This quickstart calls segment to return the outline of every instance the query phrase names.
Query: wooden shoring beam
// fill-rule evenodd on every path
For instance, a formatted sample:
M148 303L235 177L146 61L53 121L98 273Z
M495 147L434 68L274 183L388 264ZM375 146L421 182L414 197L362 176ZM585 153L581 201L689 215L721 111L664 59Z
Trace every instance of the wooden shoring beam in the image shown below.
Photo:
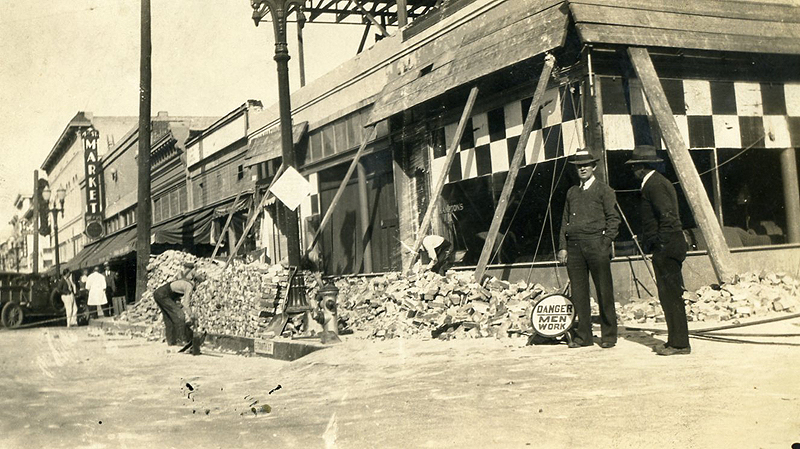
M389 35L388 30L379 23L372 13L365 8L359 0L355 0L355 5L356 3L357 8L361 10L361 14L369 20L381 32L384 37L388 37Z
M556 60L552 55L547 54L527 116L512 160L510 164L509 169L486 239L473 277L478 283L482 282L501 224L508 206L508 202L521 166L525 151L538 111L541 106L544 94ZM538 154L531 159L537 161Z
M366 41L369 35L369 31L371 27L371 22L367 22L365 26L359 46L357 50L357 54L360 54L363 50L366 43Z
M360 230L362 237L361 251L357 254L363 253L363 257L364 273L369 273L373 272L373 263L372 254L371 235L367 235L371 226L369 212L369 200L366 169L362 161L357 165L358 185L358 191L360 211ZM360 263L355 268L357 271L361 264Z
M369 127L369 131L365 130L364 138L349 167L330 205L326 211L315 233L310 245L305 252L306 257L311 252L316 245L325 227L330 220L335 209L353 173L358 165L360 159L369 142L375 139L377 134L377 126L373 124Z
M408 0L397 0L397 26L402 27L408 25Z
M234 256L238 251L245 240L246 237L252 227L270 195L270 191L274 184L286 168L286 166L282 163L269 185L266 191L256 209L253 210L258 212L257 213L253 213L248 220L241 237L232 250L227 259L224 268L227 268Z
M430 201L419 228L417 237L412 248L412 253L408 263L404 271L408 271L413 265L416 260L422 241L426 235L427 231L431 224L438 202L455 155L468 122L479 91L478 87L472 87L452 141L447 151L443 167L432 192L430 196Z
M236 210L235 207L238 202L241 195L244 190L240 190L237 194L231 206L231 210L229 213L223 228L220 233L220 237L217 242L211 256L212 259L214 259L224 239L226 231L230 225L233 216Z
M730 282L734 275L732 258L713 208L692 159L687 146L682 137L647 49L642 47L629 47L627 51L636 73L642 84L643 90L661 131L669 155L687 200L697 223L707 243L712 265L720 282Z

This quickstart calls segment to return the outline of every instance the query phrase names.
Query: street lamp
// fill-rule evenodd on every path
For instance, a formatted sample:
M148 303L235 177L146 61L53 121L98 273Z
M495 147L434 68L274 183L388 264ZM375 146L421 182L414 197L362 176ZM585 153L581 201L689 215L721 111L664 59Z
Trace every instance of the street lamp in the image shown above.
M66 191L63 187L56 190L56 197L52 207L48 207L48 211L53 214L53 225L55 248L55 262L57 275L61 274L60 273L59 245L58 234L58 213L60 212L63 219L64 216L64 206ZM47 185L41 192L42 198L48 206L52 195L51 189Z
M282 161L285 167L297 168L293 148L288 63L290 58L288 50L286 27L289 10L293 5L298 12L303 2L298 0L250 0L253 11L252 17L256 26L269 11L271 15L275 36L275 54L274 59L277 65L280 125L282 148ZM300 250L298 216L297 211L282 205L285 219L284 224L287 240L287 246L289 265L300 266Z

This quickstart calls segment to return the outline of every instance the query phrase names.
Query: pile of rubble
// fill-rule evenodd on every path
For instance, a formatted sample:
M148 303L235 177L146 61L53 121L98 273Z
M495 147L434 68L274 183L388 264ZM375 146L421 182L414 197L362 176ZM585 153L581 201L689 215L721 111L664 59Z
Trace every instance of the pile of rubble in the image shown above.
M756 316L761 317L778 312L793 313L800 311L800 281L782 273L750 272L738 276L733 282L720 285L704 286L694 292L688 291L683 294L686 305L687 317L689 321L713 322L734 320ZM620 322L639 323L655 323L664 321L663 312L657 299L647 301L635 300L618 309Z
M365 338L391 339L396 337L452 339L532 334L530 319L531 305L537 297L549 293L541 284L521 282L513 283L491 278L481 284L474 282L471 272L448 272L445 277L430 271L405 275L390 273L375 277L344 277L334 280L340 291L338 309L340 329L346 328ZM196 287L192 302L193 311L198 317L197 330L217 334L255 338L269 337L268 325L275 312L283 307L288 296L289 270L279 265L235 262L227 267L218 262L177 251L168 251L151 260L148 269L148 288L141 300L117 318L146 328L146 335L160 336L163 328L160 311L153 299L153 290L180 277L185 262L193 262L204 279ZM724 321L783 312L800 312L800 282L784 274L762 272L741 274L733 283L705 287L684 294L689 321ZM663 313L657 299L646 300L636 299L623 306L617 305L619 323L663 323ZM318 287L316 279L305 272L304 279L310 303Z
M211 259L198 258L190 254L178 251L166 251L151 261L148 267L148 287L141 300L120 315L118 319L135 325L144 326L147 335L160 335L163 328L161 313L153 298L153 291L160 286L178 279L184 271L184 262L194 263L197 271L204 279L194 289L191 306L198 319L198 331L227 335L247 337L257 337L264 331L276 307L286 300L289 271L280 265L269 265L257 262L247 264L235 261L227 267Z
M373 278L341 278L335 284L340 290L339 316L344 319L353 330L368 338L414 337L448 339L484 337L526 333L532 331L529 318L532 300L545 292L545 288L539 284L511 283L491 278L482 285L475 283L471 272L449 272L444 277L430 271L406 276L395 273Z

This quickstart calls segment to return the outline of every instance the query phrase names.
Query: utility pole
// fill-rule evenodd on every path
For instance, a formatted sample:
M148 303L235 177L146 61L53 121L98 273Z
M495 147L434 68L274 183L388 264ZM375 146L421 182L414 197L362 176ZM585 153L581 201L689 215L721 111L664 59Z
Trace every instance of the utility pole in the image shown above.
M38 170L34 170L34 178L32 204L33 212L32 216L33 222L33 244L32 273L37 275L39 262L38 263L39 243L39 195L40 195L38 187Z
M141 34L139 118L138 145L138 186L137 211L136 276L136 301L140 300L147 287L147 267L151 250L150 241L150 234L152 221L150 199L151 194L150 151L151 117L151 31L150 0L141 0Z

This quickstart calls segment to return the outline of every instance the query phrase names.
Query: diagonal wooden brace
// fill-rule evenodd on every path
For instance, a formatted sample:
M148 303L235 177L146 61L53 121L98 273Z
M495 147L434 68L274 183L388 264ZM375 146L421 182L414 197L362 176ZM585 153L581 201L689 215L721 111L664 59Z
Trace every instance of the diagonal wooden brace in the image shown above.
M639 47L629 47L628 53L636 73L642 84L645 95L650 105L666 144L668 153L672 162L686 198L696 221L707 243L712 264L720 282L730 282L734 276L734 265L720 225L692 159L687 146L682 137L647 49Z
M467 121L470 117L478 92L478 87L473 87L470 92L468 99L457 127L455 135L451 144L447 151L442 171L432 192L431 191L430 201L423 219L418 231L418 235L412 249L412 253L409 261L404 271L408 271L414 263L423 240L431 223L437 205L447 177L465 129Z
M510 197L522 163L528 141L539 109L543 100L543 95L555 63L555 58L549 54L545 58L544 66L540 75L534 95L512 160L510 164L509 171L494 214L492 222L489 230L475 271L474 278L478 284L482 281L503 219L508 207L508 201ZM539 155L535 155L533 160L537 160Z

